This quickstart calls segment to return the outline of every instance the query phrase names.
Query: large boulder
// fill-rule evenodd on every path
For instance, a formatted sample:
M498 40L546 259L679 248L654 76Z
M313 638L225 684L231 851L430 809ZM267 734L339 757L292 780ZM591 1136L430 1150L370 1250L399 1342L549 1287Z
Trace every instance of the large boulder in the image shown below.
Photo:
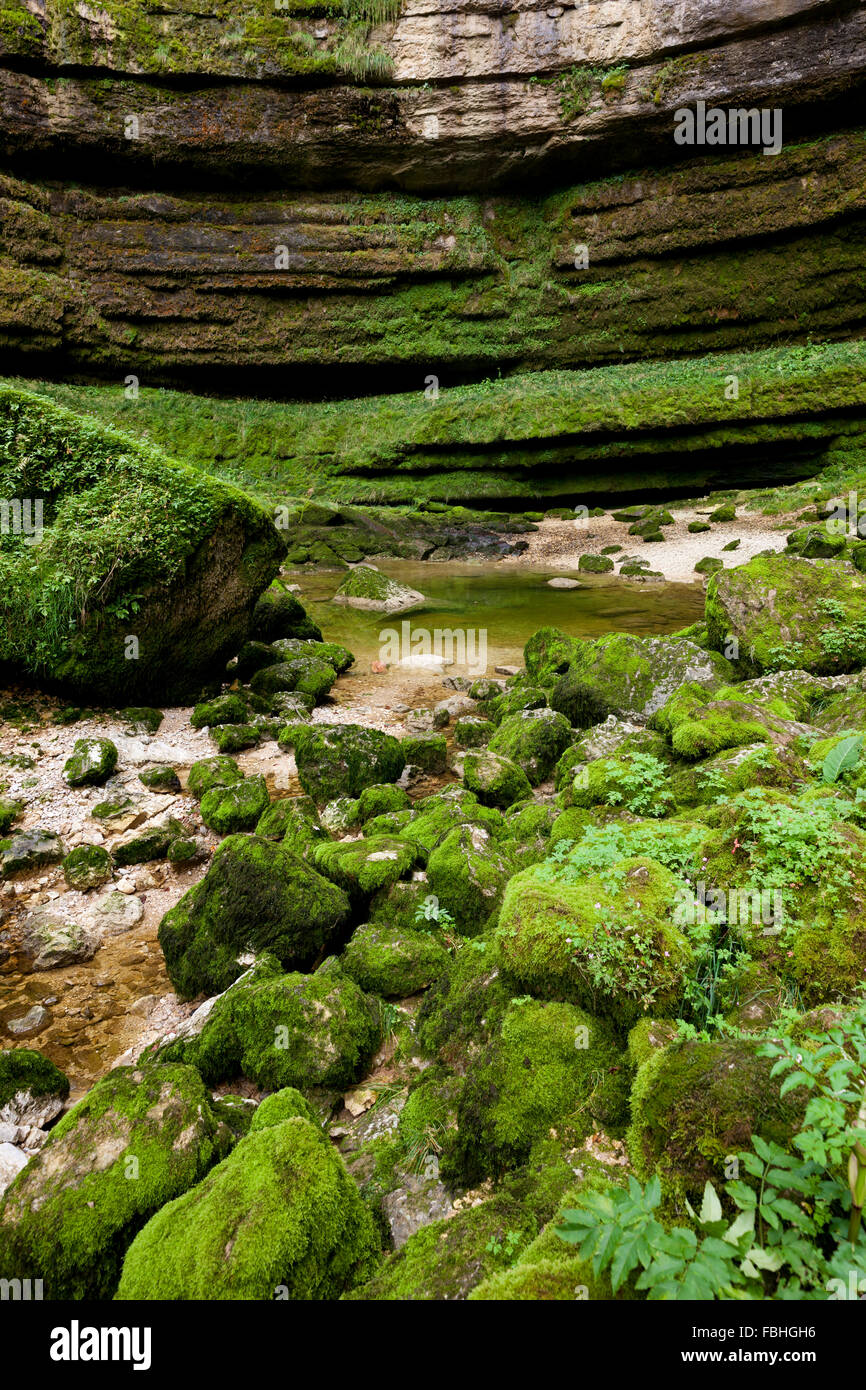
M223 991L244 972L239 957L249 952L270 951L286 969L309 966L334 932L349 916L349 901L343 890L315 871L289 847L256 836L233 835L221 843L204 878L191 888L163 918L158 932L169 976L178 992L185 997Z
M126 1255L117 1297L121 1300L334 1300L348 1287L373 1273L381 1248L372 1217L342 1161L319 1127L299 1115L254 1129L200 1184L159 1211L138 1235Z
M13 534L0 553L0 660L89 696L124 704L150 699L179 703L197 694L204 676L220 669L245 640L255 599L276 573L286 546L267 513L237 490L166 456L159 450L23 390L0 388L0 421L7 443L0 460L0 497L42 506L42 527Z
M709 581L706 598L706 614L709 643L719 650L729 649L733 638L737 645L737 660L748 675L757 676L765 672L793 669L827 675L861 668L866 662L866 577L843 561L762 554L741 566L721 571Z
M199 1074L188 1066L169 1065L157 1067L115 1069L100 1082L52 1129L45 1144L5 1192L0 1212L0 1278L41 1278L45 1297L52 1300L107 1299L114 1295L125 1249L152 1214L202 1178L210 1166L226 1153L231 1136L213 1109L209 1094Z
M387 577L372 566L360 564L352 568L334 595L334 602L355 608L393 614L415 609L425 601L422 594Z

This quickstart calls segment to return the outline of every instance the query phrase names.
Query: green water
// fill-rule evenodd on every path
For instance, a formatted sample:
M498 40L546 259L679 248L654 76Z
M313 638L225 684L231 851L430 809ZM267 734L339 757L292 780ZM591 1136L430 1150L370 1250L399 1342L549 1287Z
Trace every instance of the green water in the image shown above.
M521 665L524 643L537 628L551 624L574 636L594 638L614 630L644 635L670 633L698 620L703 615L704 593L702 584L662 583L641 584L600 576L580 576L587 587L575 590L551 589L546 581L562 570L532 570L489 563L452 562L437 564L393 560L377 564L381 571L426 595L429 603L409 614L392 616L356 610L330 602L343 577L337 571L295 571L290 581L300 585L300 597L328 640L336 641L352 649L360 665L380 658L382 643L379 633L390 628L400 632L403 621L410 621L413 635L420 629L474 629L477 634L486 630L487 669L503 664Z

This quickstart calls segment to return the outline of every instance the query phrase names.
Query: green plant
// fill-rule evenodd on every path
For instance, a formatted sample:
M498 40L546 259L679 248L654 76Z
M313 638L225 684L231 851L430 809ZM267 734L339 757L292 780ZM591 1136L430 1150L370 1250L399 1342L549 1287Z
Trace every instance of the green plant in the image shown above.
M667 770L663 762L650 753L634 752L630 754L628 767L612 764L608 772L608 779L615 784L617 790L609 790L606 798L609 805L624 804L629 811L638 815L662 816L672 804L673 798L665 785Z
M431 923L445 931L453 930L456 926L455 920L445 907L441 906L435 896L429 895L418 908L415 914L415 922L421 925Z
M863 741L863 735L857 734L842 740L833 747L826 756L823 762L821 771L824 784L834 784L843 772L853 769L859 762Z

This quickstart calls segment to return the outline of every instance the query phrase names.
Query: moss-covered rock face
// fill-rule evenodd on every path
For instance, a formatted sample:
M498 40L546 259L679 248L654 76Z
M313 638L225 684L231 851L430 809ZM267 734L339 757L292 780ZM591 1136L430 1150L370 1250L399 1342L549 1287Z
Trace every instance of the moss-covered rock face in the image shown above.
M404 998L430 986L447 969L448 955L437 933L423 930L407 930L383 924L370 923L356 929L341 958L342 968L363 990L387 998Z
M240 976L244 968L237 959L248 952L270 951L286 969L311 964L333 934L349 917L349 900L343 891L316 872L288 847L254 836L237 835L225 840L215 854L208 872L164 917L159 927L159 938L171 982L183 997L220 992Z
M268 1089L348 1086L359 1078L382 1038L380 1005L343 974L282 974L277 961L265 954L253 969L216 1001L198 1037L169 1044L158 1053L161 1061L183 1060L196 1067L210 1085L242 1075Z
M311 860L319 871L346 890L352 896L369 895L396 882L407 875L417 861L419 851L408 842L387 836L373 836L357 840L323 843L313 850Z
M370 922L385 925L402 931L426 930L430 925L423 913L424 904L429 896L429 887L425 876L398 882L376 893L370 901L368 912Z
M188 779L188 791L200 801L206 793L215 788L223 788L233 786L243 780L244 774L232 758L224 754L200 760L192 764Z
M390 813L398 813L411 808L411 800L402 788L392 785L385 784L367 787L361 794L357 802L357 819L363 825L373 818Z
M35 827L32 831L15 833L9 838L0 842L0 877L9 878L16 874L47 864L59 862L64 856L64 848L60 839L54 832Z
M250 682L252 690L260 695L271 696L281 692L295 692L311 695L317 703L329 692L337 677L337 672L328 662L313 656L302 656L275 663L256 671Z
M603 873L590 873L580 882L568 882L546 864L517 873L507 886L494 936L501 966L528 990L542 997L564 997L596 1013L612 1017L621 1026L629 1026L651 1008L656 1015L674 1014L681 999L685 983L693 965L693 949L674 921L674 915L683 900L684 883L661 864L645 856L613 862Z
M213 1111L211 1099L197 1071L184 1065L116 1069L102 1080L52 1129L46 1142L6 1192L0 1210L0 1278L41 1277L46 1299L110 1299L116 1289L124 1253L136 1233L160 1207L198 1182L228 1148L230 1136Z
M308 796L282 797L269 804L256 825L255 834L260 838L281 842L300 853L308 844L317 842L325 836L325 832L319 821L315 803Z
M484 936L464 943L452 956L445 972L432 986L420 1007L418 1035L423 1048L464 1072L467 1058L480 1043L487 1042L497 1032L514 992L503 978L491 938Z
M688 767L673 772L668 779L668 789L678 807L689 807L720 802L752 787L768 787L792 790L802 785L808 775L804 760L789 749L780 749L763 742L756 744L724 752Z
M489 751L507 757L520 766L534 787L549 777L562 753L571 741L572 735L570 724L564 716L550 709L526 710L503 719L489 745Z
M733 637L738 645L738 662L744 674L753 676L788 668L823 674L860 669L866 662L866 579L850 565L838 561L805 559L781 555L760 555L742 566L714 575L707 589L706 614L709 641L716 650L724 650Z
M535 1142L546 1136L552 1125L565 1132L565 1138L577 1141L591 1130L599 1119L621 1118L626 1098L619 1075L621 1055L610 1028L571 1004L515 1000L508 1007L499 1036L492 1041L484 1055L474 1061L458 1097L456 1134L447 1138L441 1170L446 1178L473 1183L485 1176L517 1167L526 1161Z
M70 787L101 785L111 776L117 766L118 752L116 745L108 738L85 738L76 740L72 754L64 765L64 778Z
M465 825L451 830L431 853L427 865L429 891L438 898L440 906L448 911L461 935L472 936L482 931L490 915L500 904L505 886L515 866L506 846L496 843L485 828L474 825Z
M0 554L3 625L0 658L77 691L122 703L137 696L182 701L209 671L219 669L244 640L254 598L275 573L285 546L267 514L242 494L167 457L157 450L31 394L5 387L0 390L0 416L13 442L0 467L0 490L5 498L41 498L45 516L39 545L24 533Z
M110 855L102 846L90 845L81 845L72 850L63 861L64 876L69 887L81 891L85 891L103 884L111 878L113 871L113 863Z
M147 1223L127 1253L117 1297L121 1300L274 1300L332 1299L373 1271L381 1249L372 1218L342 1162L318 1126L297 1116L252 1131L196 1188L168 1204Z
M655 1049L639 1068L632 1092L632 1122L627 1141L637 1175L645 1178L657 1171L672 1197L699 1197L707 1180L720 1187L725 1179L725 1162L749 1146L753 1133L786 1147L801 1125L806 1101L802 1089L796 1089L780 1099L778 1079L770 1076L772 1060L758 1056L759 1043L743 1038L717 1041L677 1040L663 1048Z
M549 703L552 709L563 714L574 728L586 729L605 721L612 711L611 705L602 693L572 669L559 678L550 692Z
M454 787L415 802L415 815L399 836L419 846L426 859L453 829L464 826L473 826L482 828L495 838L501 837L503 830L502 815L496 808L482 806L472 792L461 787Z
M286 1087L268 1096L256 1107L252 1116L250 1128L255 1131L281 1123L288 1119L299 1117L321 1128L319 1120L314 1109L296 1088Z
M13 1124L43 1125L53 1118L60 1110L70 1088L68 1078L55 1064L38 1051L25 1048L13 1048L0 1051L0 1121Z
M463 784L475 794L483 805L505 809L531 795L531 784L522 767L511 759L489 750L467 754L463 764Z
M205 792L201 800L201 816L206 826L222 836L245 830L253 830L269 803L270 797L264 776L256 775L225 787L215 786Z
M495 732L497 726L490 720L473 716L466 716L455 721L454 730L454 741L457 747L464 748L474 748L486 745Z
M273 641L273 649L279 659L285 662L314 658L332 667L337 674L345 672L355 661L354 653L337 643L296 638L283 638Z
M391 735L357 725L321 726L296 729L294 744L299 779L304 790L318 802L326 802L342 795L356 798L369 786L396 781L404 767L404 755L398 740Z
M180 779L176 771L172 766L164 764L157 764L140 772L139 778L143 785L150 790L175 793L181 790L181 784Z
M663 817L675 809L674 795L666 782L672 759L662 739L648 731L642 731L623 740L611 756L597 758L587 764L581 759L581 748L567 750L556 768L556 784L561 793L560 800L564 807L584 807L605 806L632 814Z

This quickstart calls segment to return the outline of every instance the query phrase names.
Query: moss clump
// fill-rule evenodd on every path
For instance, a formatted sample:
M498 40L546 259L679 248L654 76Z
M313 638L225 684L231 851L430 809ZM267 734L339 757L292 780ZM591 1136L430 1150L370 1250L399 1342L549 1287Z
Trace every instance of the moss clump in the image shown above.
M298 1090L292 1087L286 1087L265 1098L255 1109L252 1116L251 1128L253 1132L279 1124L288 1119L299 1117L320 1128L319 1118L313 1108Z
M102 846L90 845L81 845L70 851L63 861L63 870L65 879L70 888L80 891L85 891L102 885L111 878L113 871L112 858Z
M210 728L210 736L218 751L223 754L230 754L242 751L258 744L262 735L262 729L259 725L239 724L233 724Z
M312 852L312 861L320 872L354 896L374 893L406 876L417 861L417 850L409 842L386 836L375 836L365 839L321 843Z
M524 649L524 659L527 675L542 688L554 684L557 678L565 673L577 658L581 648L578 640L570 637L554 626L537 629L526 643Z
M269 804L256 825L255 834L259 837L277 842L282 841L299 852L308 844L322 838L326 834L320 825L315 803L307 796L281 798Z
M424 856L428 856L456 827L471 826L486 830L491 837L500 838L503 832L502 814L496 809L482 806L473 792L461 787L455 787L422 799L415 803L415 814L412 820L400 833L400 838L406 839L419 846Z
M559 758L572 740L571 726L565 717L550 708L524 711L504 718L489 745L489 752L504 755L522 767L532 785L538 785L550 776Z
M463 766L463 781L465 786L476 795L481 804L504 809L525 798L531 794L531 784L523 768L513 761L490 750L467 754Z
M177 792L181 790L181 782L176 770L171 765L159 764L146 769L139 774L139 779L145 787L151 790L166 792Z
M632 1123L628 1136L629 1148L638 1176L646 1178L657 1172L671 1197L699 1197L707 1180L718 1186L725 1178L725 1162L750 1145L753 1133L786 1147L800 1127L804 1110L804 1094L799 1088L779 1099L779 1080L771 1077L772 1060L758 1056L758 1042L741 1038L709 1042L681 1039L654 1051L639 1069L632 1093Z
M474 748L486 745L495 732L496 726L492 721L474 716L466 716L455 721L453 734L456 746L462 748Z
M308 658L314 658L330 666L339 674L347 670L355 661L354 653L337 643L288 638L276 640L273 644L273 649L282 662Z
M392 812L398 812L411 808L411 800L403 789L393 785L384 784L369 786L362 791L357 804L357 818L362 825L374 817Z
M196 705L190 718L190 723L194 729L218 725L243 724L248 720L249 711L245 700L237 694L224 694L213 699Z
M432 986L422 1003L419 1013L418 1038L427 1052L441 1057L444 1062L463 1070L469 1053L497 1032L512 997L512 990L502 977L497 958L489 937L482 937L462 944L449 961L445 972Z
M246 830L253 830L269 803L270 797L264 776L258 774L226 787L214 786L202 796L200 809L202 820L208 828L221 835L227 835Z
M63 771L66 782L72 787L96 785L102 785L111 775L117 767L118 753L116 745L108 738L86 738L75 741L72 756L65 762Z
M424 877L406 881L400 881L376 893L370 901L368 916L371 923L384 924L402 931L426 930L429 925L423 917L419 920L418 914L429 894L429 886Z
M318 802L327 802L339 796L357 797L369 786L396 781L404 767L404 753L397 738L379 731L355 725L300 727L295 734L295 752L299 779L304 790Z
M342 974L282 974L275 959L266 955L216 1002L198 1038L168 1044L159 1054L161 1060L183 1060L196 1067L210 1085L242 1075L269 1089L348 1086L358 1079L382 1039L380 1006Z
M382 924L371 923L357 928L349 942L341 959L342 968L363 990L388 998L404 998L430 986L444 971L448 962L448 954L435 932L420 930L407 930Z
M188 791L200 801L206 793L215 788L225 788L235 785L243 780L244 774L233 759L227 756L214 756L194 762L190 769L188 780Z
M375 1269L380 1247L374 1224L341 1160L317 1126L298 1116L253 1132L193 1190L165 1206L139 1234L127 1254L117 1297L121 1300L184 1300L207 1299L246 1300L305 1300L333 1298Z
M618 1077L621 1055L610 1028L571 1004L515 1000L508 1006L499 1036L493 1039L484 1054L473 1061L457 1101L457 1133L448 1137L443 1154L442 1176L471 1185L487 1175L495 1175L526 1163L534 1143L555 1126L567 1139L578 1140L591 1130L599 1117L621 1116L625 1098Z
M447 743L445 735L434 733L407 736L401 739L400 744L405 765L420 767L423 771L433 774L445 772L447 765Z
M136 706L124 708L121 712L121 717L133 734L155 734L163 723L164 715L161 710L148 706Z
M466 825L452 829L430 854L427 867L429 889L453 918L457 931L463 935L472 936L482 931L491 914L499 905L507 882L513 871L513 861L507 848L495 843L487 831L480 827Z
M40 1052L25 1048L13 1048L0 1051L0 1112L20 1093L25 1093L34 1098L42 1096L57 1096L65 1099L70 1090L68 1078L58 1067Z
M349 914L349 901L343 891L316 872L288 847L255 836L231 836L220 845L204 878L191 888L161 920L159 938L171 982L183 997L221 992L243 973L237 958L248 951L273 953L286 969L310 964Z
M506 889L495 937L500 963L510 974L536 995L566 998L596 1013L613 1017L621 1027L629 1026L651 1008L656 1015L674 1014L693 964L692 947L672 919L683 898L685 883L653 859L643 856L623 859L575 884L546 864L516 874Z
M117 1286L123 1255L136 1233L157 1210L195 1184L226 1151L231 1136L215 1115L208 1092L196 1070L182 1065L115 1069L96 1085L50 1132L47 1142L7 1190L0 1211L0 1277L38 1277L44 1280L45 1296L53 1300L110 1299Z
M11 798L0 795L0 835L5 835L17 818L21 815L22 809L21 803Z

